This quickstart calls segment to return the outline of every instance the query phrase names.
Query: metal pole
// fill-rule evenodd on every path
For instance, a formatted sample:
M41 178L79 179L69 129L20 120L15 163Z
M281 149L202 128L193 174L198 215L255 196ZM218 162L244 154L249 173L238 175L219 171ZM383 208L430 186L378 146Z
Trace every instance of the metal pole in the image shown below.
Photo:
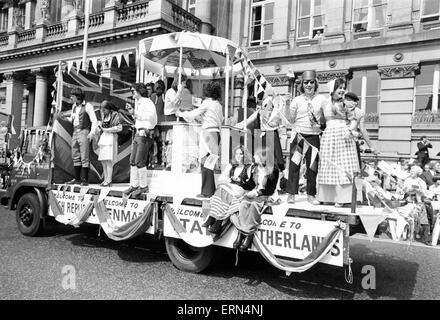
M226 55L226 61L225 80L225 110L224 121L225 125L227 124L229 105L229 80L230 82L229 75L229 64L230 66L229 59L229 52L227 52Z
M90 0L85 0L85 4L84 8L85 14L85 25L84 32L83 49L82 66L82 70L86 72L87 72L86 60L88 47L88 36L90 11Z

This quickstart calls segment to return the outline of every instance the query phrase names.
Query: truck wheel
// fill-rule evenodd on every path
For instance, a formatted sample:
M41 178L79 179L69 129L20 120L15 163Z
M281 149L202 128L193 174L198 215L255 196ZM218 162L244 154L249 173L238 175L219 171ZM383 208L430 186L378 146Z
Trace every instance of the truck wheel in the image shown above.
M17 205L16 212L16 219L19 231L24 235L29 236L35 236L43 231L43 224L41 208L37 195L31 193L27 193L21 197Z
M165 239L166 248L168 255L174 266L183 271L194 273L199 273L206 269L209 265L213 257L213 247L197 248L187 244L182 239L178 239L167 237Z

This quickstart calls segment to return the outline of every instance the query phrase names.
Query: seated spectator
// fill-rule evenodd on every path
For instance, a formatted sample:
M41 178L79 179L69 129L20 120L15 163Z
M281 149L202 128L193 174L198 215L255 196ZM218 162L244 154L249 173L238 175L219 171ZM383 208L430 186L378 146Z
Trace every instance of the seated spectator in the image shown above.
M440 177L434 177L434 184L429 187L429 192L430 190L433 194L433 200L438 201L440 201Z
M270 168L266 166L266 159L261 152L257 151L254 157L254 165L252 169L252 178L256 186L253 190L246 193L244 199L240 204L239 208L239 212L234 214L230 217L231 221L238 230L238 236L233 245L233 247L241 251L245 251L249 249L252 244L254 235L261 223L261 215L265 203L275 191L277 185L279 174L279 169L276 167Z
M419 166L412 166L410 172L410 176L404 181L404 185L403 188L404 192L408 194L411 193L415 194L416 193L420 193L420 196L421 195L425 194L427 190L427 186L426 184L420 177L423 171L422 170Z
M426 183L427 187L429 187L433 185L434 183L433 179L436 174L435 171L435 167L436 163L435 161L431 161L426 165L425 166L425 171L421 174L420 178Z
M252 190L255 186L251 174L251 160L249 156L246 156L245 149L240 146L235 149L234 158L229 165L226 166L221 175L218 181L219 184L215 193L210 200L210 210L209 217L202 227L209 227L208 231L215 234L220 231L220 229L222 222L230 217L235 212L237 212L240 202L239 198L243 196L248 191Z

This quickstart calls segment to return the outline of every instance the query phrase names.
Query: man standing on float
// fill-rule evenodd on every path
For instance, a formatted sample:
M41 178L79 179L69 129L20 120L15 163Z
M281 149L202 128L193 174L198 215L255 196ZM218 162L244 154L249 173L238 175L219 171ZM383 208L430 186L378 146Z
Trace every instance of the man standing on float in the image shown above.
M68 182L70 184L80 184L84 186L88 185L89 166L90 162L89 157L90 147L90 143L97 125L97 120L94 108L90 103L86 103L83 91L79 88L73 88L70 94L70 97L73 103L71 116L65 120L72 123L74 128L72 138L72 155L74 167L74 179Z
M319 149L320 145L321 123L323 119L322 112L326 102L326 97L317 94L318 88L318 83L315 71L305 71L302 76L299 90L301 94L293 99L290 105L290 120L292 124L292 132L290 148L290 156L289 171L286 191L289 194L288 199L288 203L295 204L295 195L298 194L301 162L291 160L296 151L302 153L304 143L303 138L311 145ZM319 204L315 197L317 192L316 189L316 181L319 155L312 162L312 148L308 148L306 155L305 154L307 168L306 173L308 201L315 205ZM301 136L296 135L298 132Z

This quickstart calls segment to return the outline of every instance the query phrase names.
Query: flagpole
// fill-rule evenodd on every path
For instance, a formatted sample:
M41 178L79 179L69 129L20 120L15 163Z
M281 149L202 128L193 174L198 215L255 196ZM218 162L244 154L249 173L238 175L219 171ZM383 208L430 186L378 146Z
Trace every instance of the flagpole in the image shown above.
M84 32L83 49L82 66L82 70L87 73L86 61L88 46L88 40L89 22L90 12L90 0L85 0L85 4L84 8L85 14L85 23Z

